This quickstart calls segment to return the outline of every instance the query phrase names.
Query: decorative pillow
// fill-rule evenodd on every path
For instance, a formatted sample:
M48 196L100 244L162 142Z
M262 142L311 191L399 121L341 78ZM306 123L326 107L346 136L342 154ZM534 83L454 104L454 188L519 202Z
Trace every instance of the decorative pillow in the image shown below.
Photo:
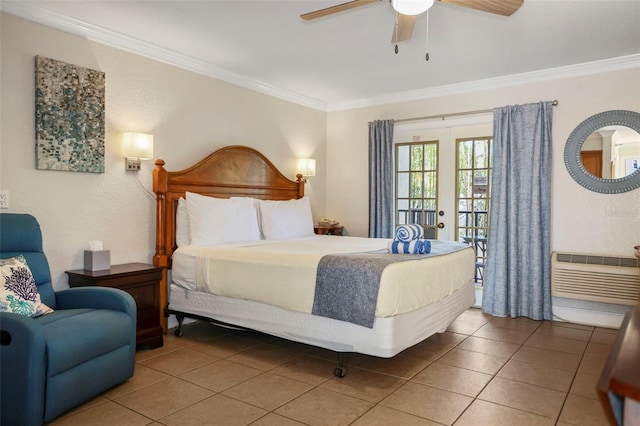
M256 209L251 198L239 198L227 199L204 196L198 194L187 192L186 199L192 245L210 245L249 242L260 240L260 235Z
M179 247L189 245L191 244L190 228L189 224L189 220L187 208L187 204L185 199L181 197L178 201L177 209L176 214L176 245Z
M314 228L309 198L304 196L302 199L284 201L260 200L260 212L261 228L265 239L279 240L306 237L314 235Z
M23 255L20 255L7 259L0 260L0 311L6 312L10 312L31 317L35 317L52 312L54 311L42 302L33 276Z

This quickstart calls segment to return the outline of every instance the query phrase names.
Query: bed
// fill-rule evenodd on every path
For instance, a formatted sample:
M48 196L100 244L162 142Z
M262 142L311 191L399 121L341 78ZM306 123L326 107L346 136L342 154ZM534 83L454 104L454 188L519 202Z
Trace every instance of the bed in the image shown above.
M293 181L283 175L264 155L252 148L244 146L229 146L218 150L188 169L174 172L167 172L164 160L157 160L153 176L153 189L156 195L156 248L153 264L163 268L160 296L160 306L165 306L163 322L166 330L166 317L173 314L178 320L177 336L183 335L182 322L185 317L249 329L338 352L340 364L333 373L340 377L344 375L343 354L353 352L388 358L446 328L475 301L474 282L475 262L473 249L461 243L444 244L433 240L434 248L429 256L389 255L387 249L390 240L313 234L308 198L304 196L304 180L300 174ZM362 301L365 319L340 316L325 306L330 302L342 309L371 297L361 293L374 292L373 302ZM227 208L234 206L228 224L211 220L203 213ZM256 212L258 238L253 227L233 228L248 213L251 221ZM339 291L325 287L337 280L348 288ZM362 269L339 269L358 261ZM361 282L363 289L350 287L354 282ZM323 299L332 299L323 307L319 305ZM185 239L184 233L187 228L193 233ZM281 228L287 217L290 227ZM369 290L372 281L379 286ZM299 214L302 219L286 215Z

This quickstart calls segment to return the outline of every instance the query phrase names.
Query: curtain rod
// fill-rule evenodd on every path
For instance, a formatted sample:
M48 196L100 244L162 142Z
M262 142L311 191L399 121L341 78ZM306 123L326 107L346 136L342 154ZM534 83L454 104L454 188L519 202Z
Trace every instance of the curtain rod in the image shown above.
M423 120L434 119L438 118L444 120L448 117L462 116L493 112L494 108L490 109L478 110L471 111L452 113L443 114L428 116L400 119L394 120L394 123L398 123ZM558 105L558 100L553 100L552 103L553 107Z

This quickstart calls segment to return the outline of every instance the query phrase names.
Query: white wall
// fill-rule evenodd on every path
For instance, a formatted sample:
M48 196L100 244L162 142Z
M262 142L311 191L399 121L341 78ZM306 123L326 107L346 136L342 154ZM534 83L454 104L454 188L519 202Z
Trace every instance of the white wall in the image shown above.
M165 159L168 171L184 169L220 147L232 144L248 145L261 151L286 175L294 180L297 157L315 157L320 168L325 163L326 113L307 108L97 43L2 13L0 25L1 82L0 159L0 189L10 190L10 209L0 212L27 212L36 216L43 230L44 248L50 263L55 288L67 287L65 270L83 268L83 251L89 240L102 240L110 251L112 264L151 261L155 246L154 223L154 199L150 193L152 161L144 162L140 173L126 172L120 145L122 131L137 131L155 134L155 157ZM106 172L102 174L41 170L35 169L34 104L34 57L39 55L106 72ZM319 173L306 187L316 219L324 213L325 175Z
M583 188L571 179L563 164L564 142L574 127L589 116L606 110L621 109L640 111L640 69L622 71L471 93L329 113L323 113L99 44L2 13L1 20L0 188L10 190L10 212L28 212L37 216L44 230L44 242L56 288L67 286L63 270L82 267L82 251L91 239L101 239L111 251L112 263L150 262L154 249L154 202L150 195L152 163L145 163L139 175L125 172L119 144L122 131L141 131L155 134L155 156L167 161L167 170L183 169L217 148L231 144L244 144L259 149L288 176L294 177L296 158L311 156L318 160L318 173L307 186L316 219L322 216L338 218L349 235L366 236L368 231L368 122L378 119L398 119L491 108L500 106L556 99L560 102L554 109L553 137L554 141L552 244L554 250L632 256L632 247L640 243L640 190L614 195L596 194ZM106 174L95 174L36 170L34 148L34 55L41 55L106 72Z
M634 245L640 244L640 188L623 194L609 195L590 192L571 179L564 165L564 145L571 131L586 118L599 112L618 109L640 111L640 68L627 70L458 95L329 113L327 132L327 163L330 167L327 177L327 214L340 220L349 235L364 236L368 235L368 168L367 164L368 134L367 122L382 119L399 119L487 109L496 107L557 99L560 104L553 109L553 138L552 249L556 251L604 254L632 257Z

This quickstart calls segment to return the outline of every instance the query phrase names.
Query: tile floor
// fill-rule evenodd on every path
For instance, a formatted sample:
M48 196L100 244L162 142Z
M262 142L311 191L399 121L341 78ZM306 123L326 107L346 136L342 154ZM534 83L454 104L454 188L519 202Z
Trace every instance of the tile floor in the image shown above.
M188 324L182 338L167 334L163 348L138 351L135 377L50 423L54 425L246 425L263 426L324 425L384 426L425 425L559 425L600 426L608 424L595 392L595 385L617 331L571 324L491 317L476 309L470 309L461 315L445 333L436 335L388 360L355 354L347 356L347 376L341 379L332 376L338 359L335 353L255 333L224 329L205 323Z

